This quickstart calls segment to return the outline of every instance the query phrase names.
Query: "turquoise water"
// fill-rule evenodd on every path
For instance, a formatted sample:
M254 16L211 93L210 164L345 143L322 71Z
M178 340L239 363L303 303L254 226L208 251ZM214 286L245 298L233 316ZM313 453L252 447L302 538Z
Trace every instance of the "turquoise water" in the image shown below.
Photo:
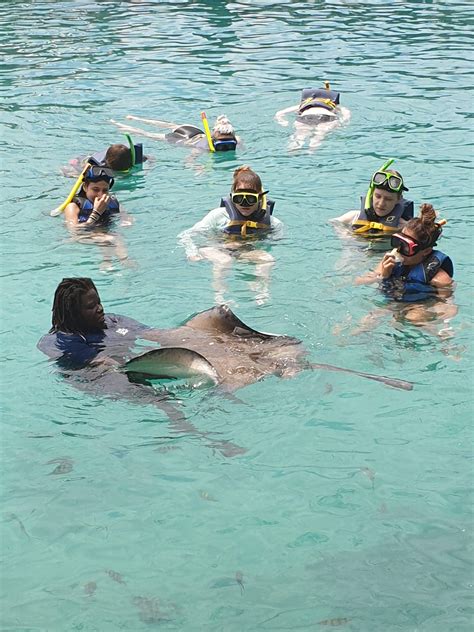
M472 9L467 2L418 1L390 2L203 2L11 1L0 4L0 35L3 46L2 219L2 413L1 614L3 630L229 630L317 630L462 632L472 629L472 354L472 178ZM247 283L254 280L252 267L236 262L228 278L228 293L237 314L254 328L296 335L304 341L314 360L414 381L413 392L398 391L349 375L325 372L303 373L288 381L273 377L238 391L238 402L200 391L182 396L187 419L212 438L174 432L165 415L152 406L91 396L64 383L35 345L49 326L53 292L62 276L92 276L106 308L164 328L214 304L210 265L187 262L175 235L201 218L229 188L233 169L244 162L255 168L276 201L275 214L286 223L285 239L268 247L275 259L269 302L258 307ZM352 337L350 327L378 304L376 288L352 286L352 277L374 265L380 255L337 237L327 220L355 206L372 171L394 155L417 205L429 200L448 220L441 246L455 260L459 314L451 323L455 337L445 340L388 319L369 332ZM146 153L155 157L151 168L120 183L118 194L135 221L132 227L118 228L137 267L100 272L101 252L96 246L71 242L61 221L48 216L72 185L58 171L73 156L96 150L123 138L107 119L124 121L127 114L198 124L201 108L212 118L225 111L245 142L235 158L201 156L191 162L185 149L145 140ZM282 128L273 119L274 112L297 102L300 90L329 78L352 115L349 122L326 136L316 150L287 151L292 127ZM248 451L231 459L209 446L211 439L233 442Z

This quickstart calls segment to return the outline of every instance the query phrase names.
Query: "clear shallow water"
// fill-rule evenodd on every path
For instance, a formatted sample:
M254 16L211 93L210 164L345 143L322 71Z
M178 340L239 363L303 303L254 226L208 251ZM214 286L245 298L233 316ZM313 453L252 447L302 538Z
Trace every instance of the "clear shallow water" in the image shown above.
M326 629L319 621L336 620L344 630L464 631L472 626L472 357L467 349L472 338L472 87L470 41L472 8L463 2L326 2L249 2L7 2L0 5L5 71L2 82L2 322L2 626L10 630L143 630L152 627L186 630ZM209 448L197 434L176 435L162 412L152 407L94 397L73 389L57 377L34 345L48 328L53 291L63 275L93 276L106 308L158 326L173 326L214 302L209 265L187 263L175 237L213 207L229 187L234 167L251 163L277 202L275 214L286 223L286 239L270 247L276 259L269 303L258 308L247 285L253 269L235 264L229 278L229 295L238 305L235 312L253 327L302 337L315 360L415 381L413 392L395 391L345 374L303 373L291 380L268 379L238 392L238 403L200 392L183 397L185 415L199 430L248 448L245 455L231 459ZM344 323L357 321L378 303L375 289L350 285L357 271L373 265L379 255L339 240L326 220L354 206L372 171L393 155L416 203L431 201L449 221L441 247L455 259L459 313L453 323L455 338L445 343L417 329L386 323L355 338ZM197 124L201 108L212 118L225 111L246 143L236 158L204 156L189 164L185 149L145 141L146 151L157 159L153 168L122 183L117 191L136 223L120 230L138 267L100 274L100 249L70 242L61 221L47 215L64 197L70 184L58 172L68 159L122 139L108 119L124 120L126 113ZM342 93L342 103L351 111L351 122L328 135L316 150L286 151L291 130L273 122L275 111L297 102L300 89L326 78ZM235 580L242 573L245 590Z

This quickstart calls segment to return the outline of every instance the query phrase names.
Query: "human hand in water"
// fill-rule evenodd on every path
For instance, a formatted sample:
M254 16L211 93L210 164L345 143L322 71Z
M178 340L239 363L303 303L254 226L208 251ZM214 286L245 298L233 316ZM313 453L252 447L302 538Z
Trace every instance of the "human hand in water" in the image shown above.
M391 253L386 253L383 258L380 265L382 278L386 279L390 277L396 264L396 260L395 256Z
M110 195L109 195L105 193L104 194L95 198L93 206L94 210L95 211L101 215L104 213L110 200Z

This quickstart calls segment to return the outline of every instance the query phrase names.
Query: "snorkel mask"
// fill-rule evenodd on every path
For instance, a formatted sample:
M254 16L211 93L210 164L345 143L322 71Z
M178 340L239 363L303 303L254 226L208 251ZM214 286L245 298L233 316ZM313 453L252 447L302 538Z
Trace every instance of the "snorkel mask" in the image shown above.
M258 202L263 197L262 209L266 209L266 194L270 191L263 191L259 193L252 192L248 191L240 191L236 192L231 192L231 199L234 204L241 206L245 208L249 208L258 203Z
M394 159L389 159L381 168L374 173L371 179L370 185L365 198L365 210L368 211L372 208L372 199L375 188L381 188L400 194L401 192L410 190L404 185L404 182L402 176L398 174L388 170L389 166L394 162Z
M428 241L421 242L412 237L404 234L403 232L392 235L391 240L391 247L394 248L404 256L411 257L423 250L429 248L436 246L438 240L442 233L442 226L448 222L445 219L441 219L436 225L436 229L433 233Z
M229 139L215 140L213 139L212 141L215 152L234 151L237 146L237 141L234 139Z
M84 182L93 182L104 181L109 184L109 188L113 188L114 181L113 172L108 168L101 166L90 166L84 174Z

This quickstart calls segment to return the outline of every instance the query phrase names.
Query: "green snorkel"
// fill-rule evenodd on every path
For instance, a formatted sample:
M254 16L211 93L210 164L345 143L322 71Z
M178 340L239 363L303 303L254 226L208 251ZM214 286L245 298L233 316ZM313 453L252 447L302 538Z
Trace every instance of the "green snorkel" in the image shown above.
M136 162L135 147L133 141L128 133L126 133L125 136L127 139L129 146L129 147L131 154L131 167L125 171L127 172L135 166Z
M375 187L371 179L371 183L367 192L365 200L365 211L370 210L372 203L372 198ZM384 164L378 171L386 171L390 165L394 162L395 159L391 158L385 163Z

